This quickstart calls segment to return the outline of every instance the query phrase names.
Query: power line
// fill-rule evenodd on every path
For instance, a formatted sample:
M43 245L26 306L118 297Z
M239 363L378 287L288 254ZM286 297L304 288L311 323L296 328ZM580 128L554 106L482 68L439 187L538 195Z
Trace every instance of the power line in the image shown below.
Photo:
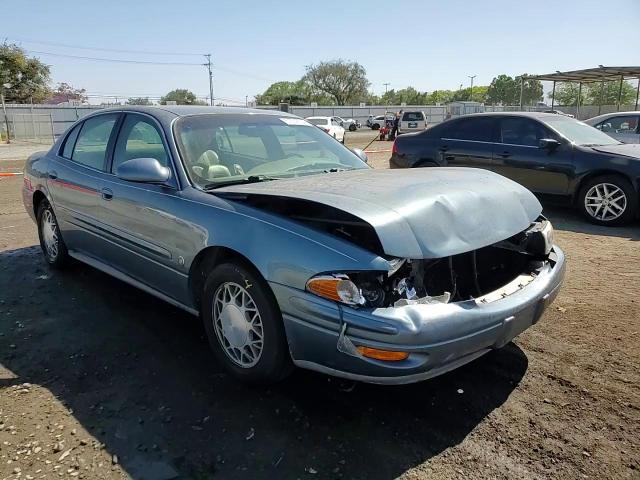
M95 57L82 56L49 52L30 50L24 50L30 54L47 55L87 60L109 62L120 63L139 64L162 65L194 66L201 66L204 64L198 63L176 62L159 62L153 61L133 60L109 58Z
M13 38L13 41L32 44L53 46L67 48L100 51L109 52L126 53L150 55L176 55L183 56L187 55L194 56L201 56L201 53L171 52L148 51L142 50L111 49L107 48L82 46L63 43L38 41L34 40L18 39Z

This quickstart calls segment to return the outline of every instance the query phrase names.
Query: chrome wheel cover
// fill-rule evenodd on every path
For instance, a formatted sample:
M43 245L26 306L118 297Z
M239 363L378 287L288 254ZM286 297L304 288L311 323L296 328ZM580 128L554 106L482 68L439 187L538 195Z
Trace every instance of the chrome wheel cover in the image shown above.
M42 220L42 237L46 253L50 260L54 260L57 258L59 250L59 238L57 224L54 216L50 208L43 211Z
M584 204L585 210L594 218L601 221L611 221L617 219L626 211L627 205L627 197L623 190L619 187L610 183L600 183L591 187L585 195Z
M233 282L225 282L219 286L214 295L212 310L213 325L218 340L228 358L236 365L242 368L250 368L256 365L260 359L263 349L263 326L260 314L254 300L245 288Z

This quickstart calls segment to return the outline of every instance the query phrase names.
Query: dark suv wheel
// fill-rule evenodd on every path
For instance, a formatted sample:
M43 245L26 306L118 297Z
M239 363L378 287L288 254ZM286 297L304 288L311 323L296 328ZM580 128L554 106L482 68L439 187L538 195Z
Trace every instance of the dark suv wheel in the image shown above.
M578 199L578 206L583 214L590 222L601 225L623 225L632 221L636 216L638 205L638 195L628 180L618 175L605 175L591 178L582 186Z

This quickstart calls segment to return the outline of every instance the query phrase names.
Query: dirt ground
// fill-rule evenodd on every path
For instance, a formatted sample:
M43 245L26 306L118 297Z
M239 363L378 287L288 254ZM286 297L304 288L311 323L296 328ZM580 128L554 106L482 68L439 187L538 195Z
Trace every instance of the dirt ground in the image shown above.
M133 478L138 479L335 479L440 479L461 478L484 479L640 479L640 224L625 228L599 228L586 224L571 210L545 209L556 228L558 244L567 252L568 276L559 297L540 322L505 347L442 377L410 386L383 387L345 382L302 370L284 382L268 389L243 386L225 375L209 351L199 320L89 267L78 265L63 273L50 271L40 256L35 226L24 211L20 197L21 177L0 178L0 479L78 478L93 479ZM1 147L0 171L20 170L28 149L10 151ZM375 133L364 130L348 137L347 144L363 147ZM389 152L369 154L371 165L385 167ZM390 142L374 142L370 149L390 149Z

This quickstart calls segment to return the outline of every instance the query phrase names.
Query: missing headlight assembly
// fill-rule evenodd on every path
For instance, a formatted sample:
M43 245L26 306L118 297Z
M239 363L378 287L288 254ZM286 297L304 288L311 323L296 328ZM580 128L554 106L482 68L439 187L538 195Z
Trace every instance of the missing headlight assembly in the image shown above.
M500 298L516 291L519 284L523 286L532 280L549 259L553 243L553 228L549 221L541 217L526 230L508 239L486 247L452 256L433 259L391 259L389 272L342 272L322 275L311 278L307 284L308 290L322 297L355 307L375 308L416 304L445 303L481 298L485 302L497 299L489 293L500 291ZM505 290L506 285L516 286Z

